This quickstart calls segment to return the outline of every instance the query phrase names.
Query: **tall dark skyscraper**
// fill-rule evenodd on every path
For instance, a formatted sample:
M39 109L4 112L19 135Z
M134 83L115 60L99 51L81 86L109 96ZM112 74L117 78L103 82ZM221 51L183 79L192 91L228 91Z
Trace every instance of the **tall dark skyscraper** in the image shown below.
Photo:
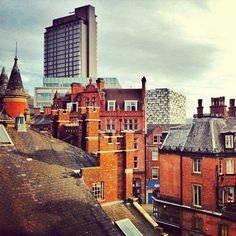
M56 19L53 20L53 26L47 27L44 36L44 77L88 77L97 78L97 49L96 45L97 41L97 24L96 20L95 9L93 6L88 5L75 9L74 14Z

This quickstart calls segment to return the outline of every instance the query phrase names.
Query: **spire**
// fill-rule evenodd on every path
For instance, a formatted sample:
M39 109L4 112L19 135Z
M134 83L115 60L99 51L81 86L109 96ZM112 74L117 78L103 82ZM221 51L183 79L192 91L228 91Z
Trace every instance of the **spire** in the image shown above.
M15 60L11 73L7 88L6 93L6 95L12 95L27 96L23 87L22 79L21 78L20 71L18 67L17 62L18 58L17 57L17 43L16 45L16 49L15 56L14 60Z

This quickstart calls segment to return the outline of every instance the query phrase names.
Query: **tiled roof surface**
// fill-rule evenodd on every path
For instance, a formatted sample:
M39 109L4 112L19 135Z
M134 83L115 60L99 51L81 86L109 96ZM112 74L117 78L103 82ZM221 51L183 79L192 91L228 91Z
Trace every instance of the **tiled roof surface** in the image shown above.
M93 160L87 161L83 160L85 158L79 149L77 151L71 146L39 134L33 131L26 133L18 133L14 130L7 129L15 145L16 146L0 146L0 235L120 235L107 216L90 192L82 179L76 179L70 175L72 169L91 164Z
M157 231L155 231L143 217L133 206L129 204L119 203L115 203L113 204L106 204L102 205L102 207L106 213L112 220L113 221L121 220L127 218L129 218L131 221L138 229L143 235L154 236L155 234L155 236L159 235Z
M191 125L187 125L179 126L170 129L169 133L163 144L162 149L165 150L172 150L192 152L213 153L220 153L224 151L224 149L222 137L221 133L229 132L236 133L236 118L231 117L227 119L217 118L206 118L194 119Z

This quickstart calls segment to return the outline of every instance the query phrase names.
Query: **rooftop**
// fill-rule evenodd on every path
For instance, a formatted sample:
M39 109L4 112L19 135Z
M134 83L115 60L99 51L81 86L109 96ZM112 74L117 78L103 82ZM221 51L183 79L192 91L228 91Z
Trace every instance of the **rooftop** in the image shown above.
M85 166L96 166L96 160L81 150L68 144L46 136L31 130L26 133L19 133L12 129L6 129L14 145L0 145L0 234L3 235L103 235L120 235L120 234L90 192L84 182L82 178L76 178L72 177L71 173L73 169L78 169Z

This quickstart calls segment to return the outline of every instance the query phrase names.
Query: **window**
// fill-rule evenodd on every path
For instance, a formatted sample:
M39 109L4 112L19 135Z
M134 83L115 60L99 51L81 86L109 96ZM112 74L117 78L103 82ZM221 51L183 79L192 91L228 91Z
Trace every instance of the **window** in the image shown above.
M134 149L137 150L138 150L138 138L134 138Z
M115 107L116 101L114 100L108 100L107 110L110 111L115 111Z
M125 101L125 111L137 111L137 105L138 101L136 100L131 100L129 101Z
M96 182L98 183L93 183L92 190L94 197L98 199L103 199L103 182Z
M152 153L152 160L158 160L158 150L153 150Z
M136 156L134 156L134 169L138 168L138 157Z
M96 103L96 97L93 97L92 100L92 106L94 109L95 111Z
M201 172L201 160L199 159L194 159L192 160L193 166L193 173L195 173L200 174Z
M193 193L193 205L197 207L201 207L202 201L202 186L200 185L193 185L192 189Z
M230 203L234 202L234 187L227 187L227 202Z
M218 197L219 205L223 205L224 203L224 189L221 189L220 188Z
M137 119L124 119L123 124L124 130L137 130L138 128L138 126Z
M223 160L219 160L219 174L222 175L223 173Z
M230 159L226 160L226 174L234 174L234 160L233 159Z
M158 144L158 137L159 136L155 135L153 137L153 144Z
M106 125L106 129L109 130L115 130L115 119L107 119L106 122L107 122Z
M85 100L85 106L88 107L89 105L89 100L88 96Z
M156 167L152 168L152 179L158 179L158 169L159 168Z
M233 135L225 135L225 148L228 148L226 149L230 148L229 149L234 148L234 142Z
M203 226L203 219L199 217L193 217L193 229L200 230L202 230Z
M219 236L228 236L228 225L222 224L220 224L219 227Z

